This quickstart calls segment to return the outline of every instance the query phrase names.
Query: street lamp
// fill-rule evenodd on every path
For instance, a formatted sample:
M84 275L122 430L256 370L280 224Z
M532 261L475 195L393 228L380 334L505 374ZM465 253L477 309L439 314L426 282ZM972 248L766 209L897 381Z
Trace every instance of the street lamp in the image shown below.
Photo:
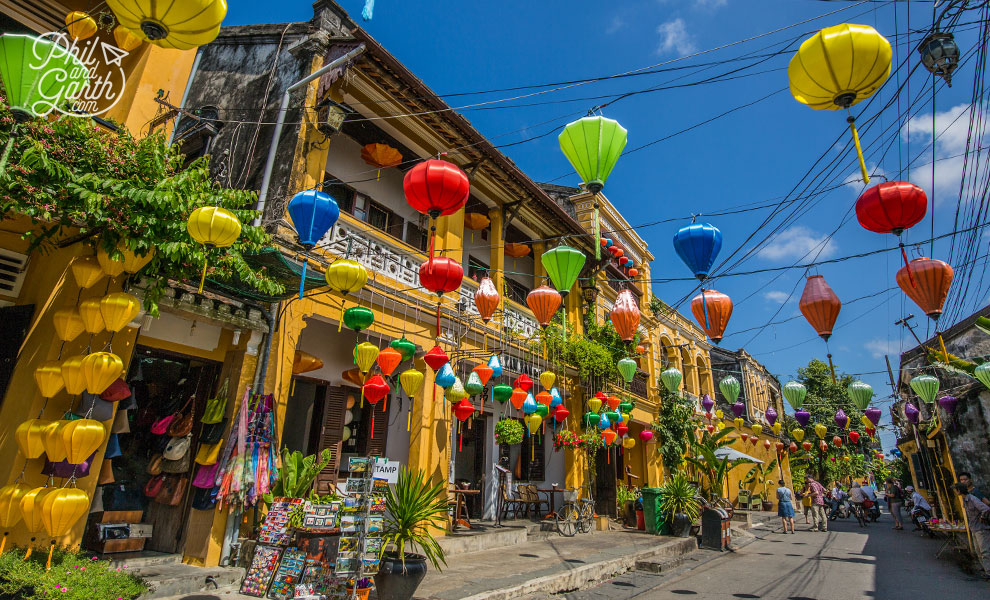
M952 34L947 32L935 32L927 37L919 46L918 50L921 55L921 60L925 68L931 73L944 79L951 88L951 75L958 64L960 52Z

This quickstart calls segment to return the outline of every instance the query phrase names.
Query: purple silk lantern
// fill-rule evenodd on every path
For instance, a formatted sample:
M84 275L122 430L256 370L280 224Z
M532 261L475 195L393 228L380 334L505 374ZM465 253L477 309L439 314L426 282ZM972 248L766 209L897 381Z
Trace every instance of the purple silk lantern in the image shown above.
M919 424L919 419L920 413L918 409L914 404L908 402L905 404L904 411L905 415L910 422L914 424Z
M877 425L881 417L881 410L875 407L868 407L864 412L865 415L873 424L875 427Z
M742 417L745 412L746 408L744 402L738 401L732 405L731 409L736 418Z
M953 396L946 395L938 399L937 401L940 407L944 409L948 414L953 414L957 403L959 399Z
M841 408L835 413L834 420L836 424L840 429L844 429L849 419Z
M772 427L776 421L778 417L778 413L776 411L773 407L769 407L765 412L765 416L768 422Z
M807 426L810 421L811 416L809 412L802 410L798 410L795 414L795 418L799 423L803 427Z
M714 402L708 394L705 394L702 399L701 404L705 412L710 412L714 405Z

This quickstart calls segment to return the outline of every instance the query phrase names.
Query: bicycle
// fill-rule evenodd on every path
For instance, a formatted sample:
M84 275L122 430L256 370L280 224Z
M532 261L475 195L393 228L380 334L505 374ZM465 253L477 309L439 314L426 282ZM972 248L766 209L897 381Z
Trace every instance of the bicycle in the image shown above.
M564 502L560 509L553 513L557 532L564 537L572 537L579 531L586 533L590 532L594 523L594 504L590 497L590 489L588 485L580 488L568 489L564 491ZM578 499L580 489L588 489L588 498Z

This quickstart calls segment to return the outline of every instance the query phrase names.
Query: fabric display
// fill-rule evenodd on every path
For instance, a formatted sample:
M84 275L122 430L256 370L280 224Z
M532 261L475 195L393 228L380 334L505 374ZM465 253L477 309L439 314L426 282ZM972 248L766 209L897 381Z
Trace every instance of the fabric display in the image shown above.
M250 390L246 390L237 412L232 429L220 455L218 477L220 489L217 498L220 503L230 505L254 506L260 497L270 492L276 480L280 457L272 441L277 439L273 411L274 395L252 394Z

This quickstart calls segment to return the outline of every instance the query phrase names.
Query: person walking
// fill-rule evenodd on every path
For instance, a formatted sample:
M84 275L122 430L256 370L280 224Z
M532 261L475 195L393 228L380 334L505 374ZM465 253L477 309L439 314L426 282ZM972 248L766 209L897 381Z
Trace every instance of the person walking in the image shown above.
M784 479L778 480L779 486L776 491L778 502L778 516L781 517L783 533L787 534L789 525L791 534L795 534L794 527L794 519L795 513L793 505L793 495L791 490L785 486Z
M894 519L895 525L892 529L899 530L903 530L903 522L901 510L904 504L904 493L898 481L891 477L885 480L885 498L888 504L888 509Z
M828 493L826 489L812 477L806 477L805 489L801 492L811 498L812 531L827 532L828 523L827 516L825 512L825 497Z
M990 507L985 504L976 496L971 493L966 484L960 482L952 485L953 491L961 498L966 514L969 529L972 536L977 556L982 566L984 579L990 579Z

